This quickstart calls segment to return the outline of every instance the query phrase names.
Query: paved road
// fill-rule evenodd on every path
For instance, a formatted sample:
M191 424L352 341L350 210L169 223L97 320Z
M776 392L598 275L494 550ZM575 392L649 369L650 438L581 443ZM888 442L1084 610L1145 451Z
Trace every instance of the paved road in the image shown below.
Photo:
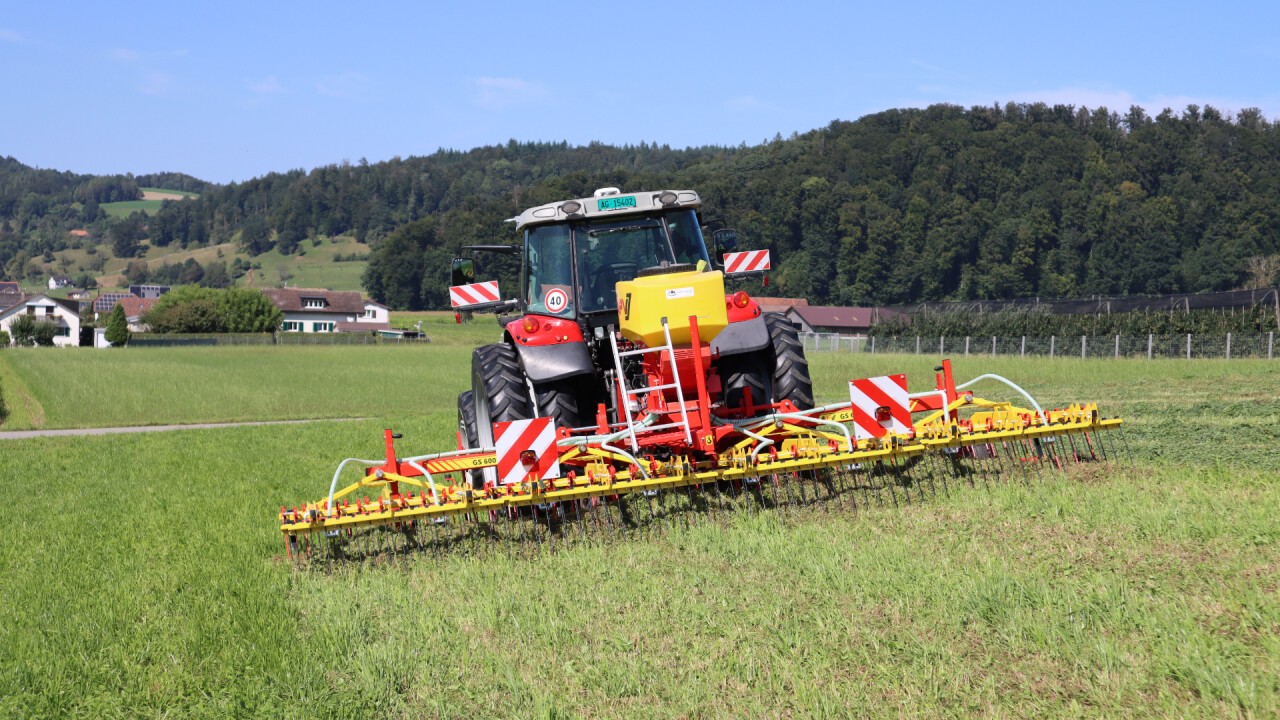
M143 426L35 430L23 431L0 431L0 440L12 440L42 437L71 436L85 436L115 434L157 432L180 430L209 429L252 426L300 424L319 422L339 422L359 420L364 418L340 418L334 419L297 420L241 422Z

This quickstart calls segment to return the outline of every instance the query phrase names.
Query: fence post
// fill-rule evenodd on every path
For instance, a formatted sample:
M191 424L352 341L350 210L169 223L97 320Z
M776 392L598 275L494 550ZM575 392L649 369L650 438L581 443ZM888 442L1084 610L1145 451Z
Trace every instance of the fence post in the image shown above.
M870 353L873 354L875 353L875 340L876 340L875 336L870 336Z
M1021 337L1021 345L1020 356L1025 357L1026 336L1025 335Z
M1115 353L1114 358L1118 359L1120 355L1120 335L1115 335Z
M969 355L970 347L970 336L965 336L965 349L964 353L967 357Z
M1186 359L1191 361L1192 347L1192 335L1187 333L1186 350Z
M1225 359L1229 360L1231 359L1232 339L1232 335L1229 331L1226 336L1226 344Z
M1269 360L1273 358L1274 336L1274 331L1269 333L1268 340L1268 344L1267 357Z
M939 351L940 356L945 354L945 336L940 336Z
M921 340L920 336L916 336L916 350L915 354L919 355L921 350Z
M1051 335L1050 350L1050 358L1054 357L1055 352L1056 336Z
M1149 334L1148 338L1147 359L1150 360L1152 359L1153 351L1153 334Z
M994 358L997 354L997 340L996 336L992 336L992 355Z
M1087 336L1082 335L1081 340L1081 358L1085 359L1087 355L1087 343L1086 345Z

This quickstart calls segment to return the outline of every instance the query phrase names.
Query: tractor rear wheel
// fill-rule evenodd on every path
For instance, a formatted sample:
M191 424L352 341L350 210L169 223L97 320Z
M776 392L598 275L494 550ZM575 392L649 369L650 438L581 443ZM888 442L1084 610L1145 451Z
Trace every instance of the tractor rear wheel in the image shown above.
M764 317L771 341L775 363L773 375L773 394L776 401L788 400L799 409L806 410L814 407L812 384L807 363L797 329L780 313L765 313Z
M527 384L515 350L507 343L496 343L478 348L473 352L472 365L472 378L474 417L478 445L482 447L494 447L492 423L531 419L533 415Z

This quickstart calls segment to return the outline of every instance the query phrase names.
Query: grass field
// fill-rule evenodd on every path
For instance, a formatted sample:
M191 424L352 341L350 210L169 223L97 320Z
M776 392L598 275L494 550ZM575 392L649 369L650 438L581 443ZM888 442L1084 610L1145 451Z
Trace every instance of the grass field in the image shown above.
M321 493L338 458L379 452L381 427L395 427L414 451L451 443L454 395L466 383L469 348L497 334L491 319L452 330L437 314L430 345L383 347L182 348L91 352L0 352L0 382L19 422L52 426L188 420L361 416L363 421L142 435L9 441L0 446L0 477L19 501L0 523L0 715L15 717L835 717L900 715L1268 717L1280 706L1280 364L1257 361L1100 361L966 358L956 373L997 372L1014 378L1050 405L1091 398L1126 416L1133 463L1009 486L966 489L925 505L778 522L765 514L649 538L528 557L422 559L322 573L295 571L284 559L273 511ZM820 397L838 399L844 379L904 370L915 387L930 378L930 358L818 354L812 359Z

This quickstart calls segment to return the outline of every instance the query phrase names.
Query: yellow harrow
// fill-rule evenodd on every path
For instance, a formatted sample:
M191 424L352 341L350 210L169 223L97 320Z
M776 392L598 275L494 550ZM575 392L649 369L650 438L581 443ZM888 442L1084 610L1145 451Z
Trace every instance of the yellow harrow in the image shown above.
M932 391L908 395L903 375L851 381L851 401L802 411L788 405L748 419L716 417L703 397L690 397L684 406L653 412L620 431L606 426L593 435L536 425L495 429L496 446L406 457L397 454L393 431L385 430L385 457L373 461L350 458L338 465L327 496L305 505L281 509L279 519L289 556L297 561L359 559L409 553L486 552L589 542L617 535L657 532L703 518L719 519L733 512L782 511L783 516L810 505L855 512L860 507L910 504L966 484L1031 480L1078 463L1112 461L1117 454L1119 418L1104 418L1093 402L1045 410L1020 388L999 377L985 375L958 387L952 381L950 363L944 360ZM966 388L979 381L1002 381L1026 399L1029 407L981 399ZM345 486L338 485L349 466L365 466L365 475Z

